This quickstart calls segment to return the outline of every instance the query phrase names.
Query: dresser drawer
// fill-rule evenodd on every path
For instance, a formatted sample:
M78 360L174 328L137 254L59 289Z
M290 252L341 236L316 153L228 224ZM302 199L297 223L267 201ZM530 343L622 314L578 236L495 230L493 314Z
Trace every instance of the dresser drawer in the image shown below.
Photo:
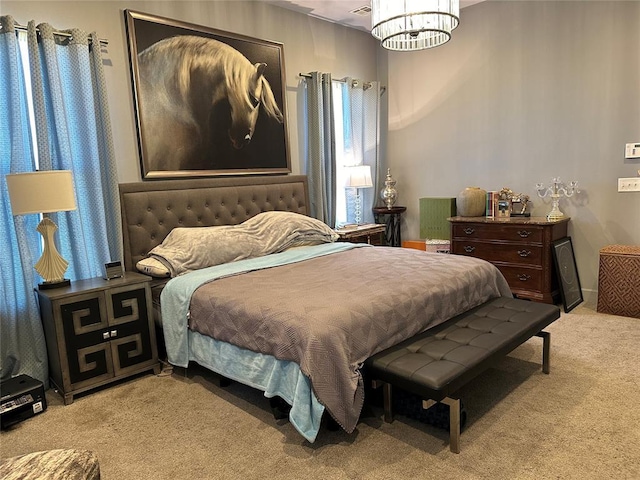
M529 267L519 266L510 266L496 265L504 276L512 290L517 294L517 290L536 291L542 291L544 283L544 270Z
M527 225L495 224L497 223L487 224L477 223L479 224L452 224L452 231L453 237L460 239L465 238L483 240L498 239L506 241L512 241L532 243L542 243L544 230L541 226Z
M543 257L543 248L541 245L537 246L527 245L491 243L486 242L462 239L454 242L452 253L477 257L488 261L521 264L535 266L541 266Z

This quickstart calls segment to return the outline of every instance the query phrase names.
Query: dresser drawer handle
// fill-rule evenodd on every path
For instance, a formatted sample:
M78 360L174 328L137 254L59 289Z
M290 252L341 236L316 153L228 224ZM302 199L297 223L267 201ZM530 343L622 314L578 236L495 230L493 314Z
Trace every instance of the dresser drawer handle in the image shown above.
M519 280L524 282L529 280L531 277L530 275L526 274L518 274L517 277Z
M467 227L463 229L464 233L468 235L473 235L471 234L475 233L475 229L470 227Z
M516 233L522 238L526 238L530 236L532 232L531 231L521 230L520 230Z
M529 250L520 250L517 252L520 257L528 257L533 253Z
M467 245L463 247L466 253L471 253L475 251L475 246L471 246Z

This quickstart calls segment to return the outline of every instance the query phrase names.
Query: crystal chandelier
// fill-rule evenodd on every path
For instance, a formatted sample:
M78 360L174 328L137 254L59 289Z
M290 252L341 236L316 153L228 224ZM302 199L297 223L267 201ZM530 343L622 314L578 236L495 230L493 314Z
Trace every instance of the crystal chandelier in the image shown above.
M381 41L382 46L390 50L403 51L421 50L438 46L447 42L451 37L451 32L459 25L459 0L372 0L372 35Z

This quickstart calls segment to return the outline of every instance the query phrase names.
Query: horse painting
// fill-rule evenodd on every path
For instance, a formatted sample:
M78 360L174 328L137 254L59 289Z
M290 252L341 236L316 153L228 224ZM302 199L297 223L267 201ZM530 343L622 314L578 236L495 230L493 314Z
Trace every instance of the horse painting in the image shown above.
M270 85L264 75L266 63L252 63L241 53L229 45L211 38L188 35L180 35L160 40L137 54L139 82L138 95L139 120L142 131L141 139L147 171L209 170L223 167L228 168L234 152L246 147L254 137L259 114L262 110L271 121L283 123L283 114L277 103Z

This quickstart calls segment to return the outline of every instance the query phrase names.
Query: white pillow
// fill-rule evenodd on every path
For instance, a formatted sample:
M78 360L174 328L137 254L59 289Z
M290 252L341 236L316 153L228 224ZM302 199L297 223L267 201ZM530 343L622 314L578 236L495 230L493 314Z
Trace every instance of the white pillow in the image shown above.
M293 246L304 245L311 245L336 241L338 237L337 233L321 221L301 214L281 211L262 212L238 225L206 227L176 228L169 233L162 243L151 250L146 260L155 259L168 269L171 277L194 270L283 251Z
M136 267L140 272L157 278L166 278L171 276L171 273L169 269L166 265L156 258L151 257L147 257L137 262Z

